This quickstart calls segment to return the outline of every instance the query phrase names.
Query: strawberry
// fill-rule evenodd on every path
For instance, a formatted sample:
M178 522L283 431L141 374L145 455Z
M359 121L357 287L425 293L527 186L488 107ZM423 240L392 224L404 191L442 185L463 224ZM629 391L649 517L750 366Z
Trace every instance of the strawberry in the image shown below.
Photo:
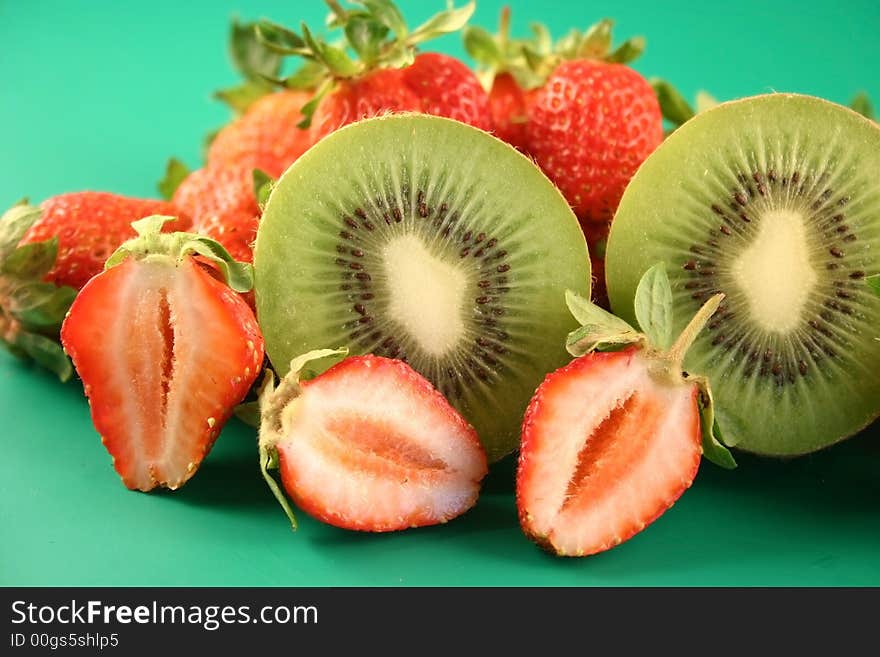
M535 93L528 107L526 129L528 151L545 173L560 189L582 222L607 222L611 220L626 186L638 167L663 140L662 118L657 99L651 86L641 75L624 63L604 60L592 54L581 57L580 52L591 48L582 44L575 52L574 59L560 63Z
M45 276L46 281L81 289L92 276L102 271L105 261L123 242L135 235L130 223L146 216L157 214L181 216L168 224L164 230L186 230L190 224L185 212L181 215L173 204L157 200L132 198L110 193L85 191L58 195L45 200L40 206L42 213L23 237L21 244L30 244L58 238L58 249L55 265Z
M293 90L273 93L263 96L251 105L245 113L220 130L211 143L207 155L208 167L240 167L261 169L273 177L278 177L312 144L309 131L299 128L298 124L303 120L301 109L312 96L306 91Z
M531 69L530 60L526 58L526 44L530 43L532 49L528 52L547 51L547 46L540 44L537 35L533 43L511 38L510 31L511 10L505 6L501 10L498 33L494 36L481 27L468 25L463 34L465 49L478 65L477 77L488 92L494 132L496 136L527 154L526 124L528 117L528 108L535 90L544 80Z
M56 235L44 241L22 244L22 238L44 213L41 209L22 202L11 208L0 217L0 341L10 352L24 360L32 360L56 374L62 382L72 377L73 369L58 340L58 332L65 314L77 293L75 288L42 280L55 267L59 241Z
M83 382L94 423L126 487L146 491L159 486L175 489L183 485L197 470L235 406L243 398L260 371L264 351L262 338L253 313L241 297L203 268L193 255L212 260L240 292L251 286L251 266L233 262L218 244L197 235L183 233L163 234L159 231L169 217L153 216L133 223L139 237L124 243L108 261L106 270L92 279L77 296L61 328L61 340Z
M260 430L261 466L266 479L296 527L292 512L268 468L279 468L284 489L299 508L321 521L346 529L379 532L443 523L465 512L476 503L482 478L487 474L487 458L474 430L430 383L402 361L367 355L347 358L310 381L300 381L300 371L309 360L343 354L344 350L322 350L294 360L277 390L268 383L261 394L262 421Z
M625 187L639 165L663 139L662 116L654 90L644 78L626 64L636 58L645 46L642 39L631 39L610 53L612 21L602 20L583 34L575 30L554 44L544 26L533 24L533 39L511 39L509 35L509 10L502 11L499 33L495 36L473 26L465 34L465 47L480 65L479 76L490 91L497 134L532 157L568 200L582 224L610 222Z
M328 2L331 9L330 26L344 30L345 44L358 55L358 59L350 58L345 48L330 44L316 37L304 25L301 34L266 21L258 24L257 35L267 49L283 54L293 53L305 60L305 65L292 75L278 82L288 88L316 88L315 98L303 108L306 118L303 124L310 123L313 143L348 123L386 112L413 111L453 118L488 131L492 126L488 97L473 72L456 58L436 53L416 53L416 45L439 35L460 29L475 10L473 1L461 9L450 9L430 19L420 27L410 31L399 11L391 2L357 2L353 8L346 9L336 2Z
M528 153L526 126L528 118L528 106L532 101L533 93L521 87L512 74L508 73L502 73L495 76L489 92L489 99L495 134L499 138L523 152Z
M585 556L608 549L638 533L671 506L696 478L702 452L728 467L733 461L714 436L711 396L705 379L682 373L682 360L694 338L722 301L723 295L716 295L703 306L675 343L669 349L671 290L662 265L651 269L640 284L636 303L637 317L648 335L639 334L626 323L584 300L569 295L569 306L584 326L570 337L569 350L581 356L547 377L534 394L524 417L516 483L517 506L523 531L540 545L561 556ZM623 351L597 352L600 347L618 347L630 343Z
M252 248L261 213L254 189L253 169L246 165L222 166L209 166L187 174L174 193L173 204L192 218L192 230L220 242L237 261L251 262L253 258Z

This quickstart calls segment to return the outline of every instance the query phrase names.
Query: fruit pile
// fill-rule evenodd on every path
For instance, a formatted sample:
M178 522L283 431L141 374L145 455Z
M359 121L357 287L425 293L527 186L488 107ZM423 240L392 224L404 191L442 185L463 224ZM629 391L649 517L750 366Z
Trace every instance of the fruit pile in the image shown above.
M34 207L22 201L0 217L0 338L13 353L82 383L94 423L125 486L142 491L181 487L194 475L233 413L258 428L255 450L264 479L295 527L294 507L342 529L381 532L447 522L474 506L490 464L517 451L516 501L523 533L554 554L580 557L609 549L647 527L692 484L703 456L722 467L736 467L731 448L769 456L793 456L819 450L856 433L880 415L880 193L873 172L880 170L880 131L866 97L857 97L853 110L807 95L773 94L718 104L702 96L695 111L666 81L647 81L629 65L646 45L637 37L614 47L608 19L556 41L539 25L530 38L513 38L507 9L496 34L468 24L475 4L449 8L413 29L391 1L329 3L328 36L265 21L232 25L231 52L244 81L218 93L237 116L210 138L203 167L193 171L172 159L158 188L166 200L133 199L95 191L61 194ZM460 32L477 68L423 47L437 35Z

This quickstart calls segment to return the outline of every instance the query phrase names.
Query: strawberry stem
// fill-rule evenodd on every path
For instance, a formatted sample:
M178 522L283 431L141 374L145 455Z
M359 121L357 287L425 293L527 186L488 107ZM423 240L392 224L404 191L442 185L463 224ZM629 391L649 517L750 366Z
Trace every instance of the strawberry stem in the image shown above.
M708 299L694 316L679 336L668 353L668 359L674 372L681 372L684 357L699 333L717 310L725 295L721 292Z

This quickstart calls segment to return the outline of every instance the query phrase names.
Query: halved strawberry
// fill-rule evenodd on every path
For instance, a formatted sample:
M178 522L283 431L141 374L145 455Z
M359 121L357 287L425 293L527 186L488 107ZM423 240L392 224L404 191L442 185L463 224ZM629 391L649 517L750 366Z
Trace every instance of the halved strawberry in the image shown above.
M654 361L641 348L632 347L623 351L585 355L547 377L538 390L525 415L517 481L517 497L523 530L541 544L562 555L586 555L605 550L631 537L669 508L690 485L696 475L701 457L701 442L698 385L665 381L650 372Z
M672 347L668 345L671 291L664 271L653 268L639 286L641 299L637 300L637 317L651 340L586 300L569 298L569 306L584 326L573 334L568 347L574 353L586 353L547 377L537 390L524 417L516 489L520 522L525 533L540 545L561 556L584 556L606 550L633 536L669 508L691 484L698 471L704 443L710 456L729 466L733 461L721 445L713 442L711 399L706 380L683 374L681 362L694 337L717 308L723 294L708 300ZM619 351L601 352L594 350L602 346L618 348L628 343L633 344Z
M299 508L322 521L345 529L379 532L443 523L461 514L476 503L481 481L487 472L487 459L474 430L431 384L402 361L367 355L350 357L310 381L298 381L303 359L295 362L277 390L265 392L260 441L265 476L290 515L289 508L265 468L278 466L285 491ZM326 356L337 352L323 351L312 356Z
M231 283L243 288L229 274L248 272L228 263L229 256L217 244L197 235L158 233L167 217L150 217L133 224L141 236L124 244L108 262L108 269L91 279L75 300L62 326L61 340L83 382L95 426L114 461L114 466L127 487L147 491L161 485L175 490L195 473L237 403L244 397L262 367L263 341L252 311L238 294L207 271L191 254L218 260Z

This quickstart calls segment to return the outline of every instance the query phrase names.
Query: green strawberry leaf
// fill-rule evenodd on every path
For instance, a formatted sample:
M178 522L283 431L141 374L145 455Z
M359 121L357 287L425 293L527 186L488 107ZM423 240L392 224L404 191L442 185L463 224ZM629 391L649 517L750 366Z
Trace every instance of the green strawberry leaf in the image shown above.
M264 19L255 24L254 32L257 39L265 48L279 55L306 55L310 54L304 40L294 32L279 24ZM276 77L278 72L270 72L263 74L271 77Z
M680 126L693 117L695 113L693 109L685 99L668 81L654 77L650 82L657 97L663 118L667 120L676 126Z
M61 382L69 381L73 373L72 364L59 343L45 336L26 332L20 332L11 341L12 347L24 353L40 365L56 374Z
M317 62L307 60L304 64L290 75L276 82L276 84L280 84L289 89L310 90L314 89L319 86L326 76L326 70L324 66Z
M716 98L709 93L703 90L697 92L695 104L697 113L701 113L710 109L711 109L721 103Z
M867 93L863 91L855 95L850 103L850 108L867 118L871 120L878 120L873 107L873 106Z
M463 33L463 41L465 49L469 56L481 65L488 67L497 67L503 62L503 55L495 38L486 30L480 27L474 26L467 26Z
M388 27L369 18L356 16L349 19L344 28L347 40L360 58L367 66L371 66L378 58L382 41L387 37L389 31Z
M157 188L162 198L170 201L180 184L189 174L190 170L181 160L171 157L166 164L165 176L157 183Z
M55 236L50 239L42 242L35 242L19 246L6 256L4 260L0 261L0 273L22 280L33 280L43 278L52 268L55 264L58 250L58 238Z
M313 362L329 358L343 358L347 356L349 352L347 346L334 349L322 349L310 351L293 359L290 364L290 370L287 376L295 377L297 381L305 380L315 375L313 374L309 375L306 366Z
M645 50L646 43L644 37L634 37L627 40L609 55L605 57L605 61L611 63L616 63L627 64L638 58Z
M617 334L637 331L626 322L573 291L567 290L565 294L566 305L573 316L582 326L594 326L598 327L608 334Z
M192 253L196 253L210 260L219 266L226 284L233 290L240 293L249 292L253 287L253 266L249 263L236 261L220 243L204 236L190 235L190 239L181 246L179 252L180 256Z
M366 7L372 17L377 21L389 29L393 34L399 38L405 37L408 33L408 28L403 16L394 3L389 0L363 0L362 5Z
M253 170L253 184L255 197L261 210L264 207L275 183L275 179L265 172L258 168Z
M672 343L672 292L664 263L658 263L645 272L637 287L635 299L635 314L641 328L655 348L664 351L668 350Z
M0 262L4 261L14 250L30 228L41 216L42 210L38 207L29 205L25 202L19 202L4 213L0 219Z
M260 411L259 428L259 453L260 469L263 477L276 499L284 510L294 530L298 527L293 510L284 492L269 471L278 468L279 464L276 443L283 438L283 412L287 406L301 394L300 384L305 366L315 361L328 358L345 357L348 353L348 348L314 350L291 360L289 373L283 377L276 389L274 372L267 370L258 396L258 402Z
M606 18L591 26L581 38L579 43L576 48L575 56L580 58L593 59L603 59L608 53L612 43L612 35L613 21Z
M714 400L708 380L704 377L691 377L699 388L699 402L701 421L702 446L703 454L708 460L725 469L733 469L737 467L735 459L724 443L715 415Z
M530 23L530 28L534 36L533 45L536 53L546 54L551 52L553 48L552 38L549 30L544 24L536 22Z
M280 437L281 421L280 412L284 408L276 402L275 374L270 370L266 370L258 397L258 404L260 408L259 441L259 465L262 476L269 487L273 495L282 507L290 522L293 530L297 530L297 522L292 508L284 492L269 470L277 470L279 466L278 454L275 445ZM274 412L271 421L267 420L270 414L270 408ZM300 393L297 388L292 398Z
M242 23L234 19L231 26L229 41L229 53L234 67L246 79L254 80L263 75L276 75L280 72L282 60L278 53L274 52L263 43L258 37L255 23Z
M615 334L603 331L601 327L593 325L585 325L569 333L566 340L566 351L576 358L595 351L614 351L627 346L644 342L644 335L633 330Z
M880 295L880 274L877 274L870 276L866 279L869 286L879 297Z
M320 39L313 36L304 22L301 26L304 40L307 46L317 59L326 66L333 75L344 78L356 76L361 70L361 66L349 57L343 49L329 44Z
M236 115L240 115L246 112L250 107L255 102L272 91L272 86L263 77L259 80L248 80L236 86L216 91L213 93L213 97L219 100L229 107Z
M8 300L10 313L27 328L32 330L57 332L77 293L74 288L67 286L57 286L51 283L35 281L22 284L14 288L9 295Z
M566 290L566 303L570 311L581 326L567 335L566 348L569 353L576 357L595 351L607 351L643 341L643 336L634 329L629 324L574 292Z
M323 98L334 86L334 81L328 77L321 84L315 92L311 100L306 103L300 110L303 118L296 126L301 129L306 129L310 127L313 115Z
M451 8L437 14L415 29L406 39L407 43L413 45L442 35L460 30L464 27L475 11L476 2L472 0L460 8Z

